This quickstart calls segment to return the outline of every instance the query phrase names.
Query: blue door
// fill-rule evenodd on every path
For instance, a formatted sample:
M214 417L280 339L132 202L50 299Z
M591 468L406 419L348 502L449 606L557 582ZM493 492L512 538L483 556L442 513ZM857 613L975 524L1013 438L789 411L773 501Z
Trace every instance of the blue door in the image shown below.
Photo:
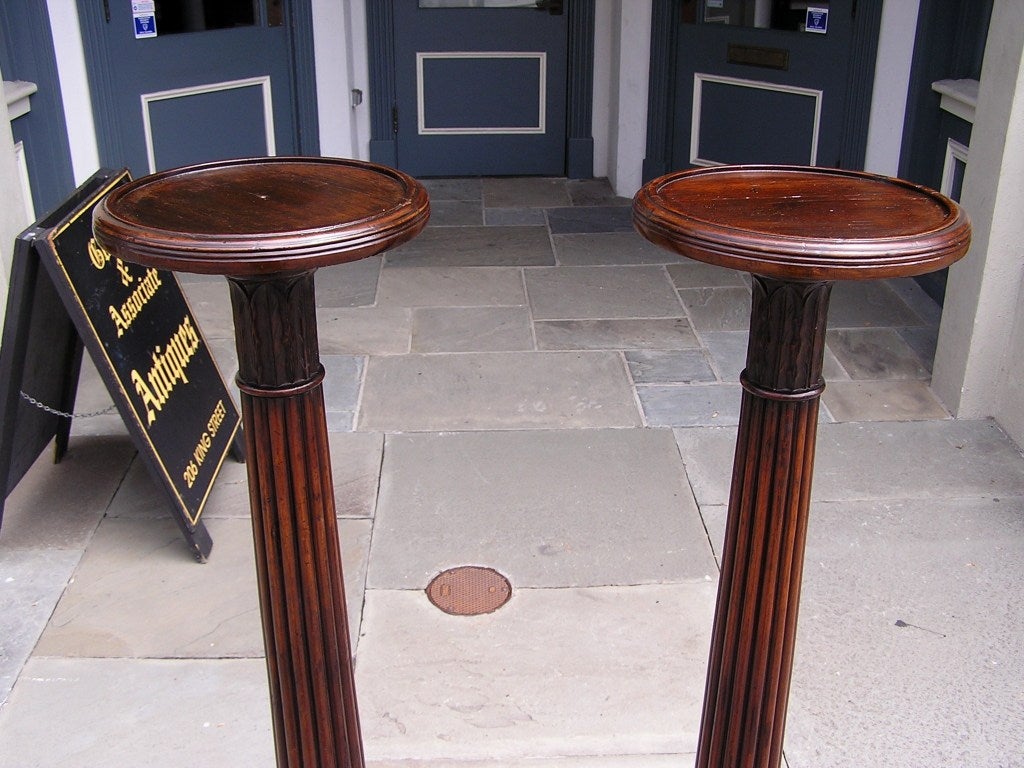
M536 2L532 0L397 0L394 4L394 30L396 159L399 168L418 176L512 175L563 175L566 171L566 83L568 26L561 2Z
M677 167L740 163L777 163L834 166L852 163L843 159L843 131L856 123L847 110L856 0L681 0L678 23L673 161Z
M89 58L91 82L102 161L109 165L127 165L135 176L187 164L238 157L298 153L288 9L281 0L111 0L79 2Z

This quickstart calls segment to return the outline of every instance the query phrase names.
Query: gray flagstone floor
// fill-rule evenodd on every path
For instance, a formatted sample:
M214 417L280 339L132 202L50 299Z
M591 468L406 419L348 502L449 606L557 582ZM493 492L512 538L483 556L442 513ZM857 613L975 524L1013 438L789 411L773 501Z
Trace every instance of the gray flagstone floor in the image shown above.
M726 508L749 306L748 280L741 274L678 259L649 245L631 230L628 207L603 182L554 179L430 180L433 220L423 235L392 253L317 273L319 331L362 725L369 764L378 768L684 768L693 764ZM1024 765L1024 457L994 422L952 420L927 387L940 310L911 280L838 285L833 296L801 617L785 752L788 768ZM270 767L273 754L243 465L227 462L203 516L215 544L208 564L195 564L116 414L75 422L70 455L58 466L43 455L8 500L0 540L0 768L220 765ZM436 572L458 565L489 565L509 577L514 596L493 615L457 618L433 608L423 591ZM193 309L227 378L235 371L228 293L222 278L181 277ZM94 371L86 367L78 406L86 411L110 401Z

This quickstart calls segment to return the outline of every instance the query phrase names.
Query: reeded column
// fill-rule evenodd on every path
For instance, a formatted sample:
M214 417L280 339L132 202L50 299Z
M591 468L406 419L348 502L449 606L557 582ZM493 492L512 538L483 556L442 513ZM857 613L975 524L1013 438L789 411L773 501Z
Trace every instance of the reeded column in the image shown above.
M425 189L411 177L384 166L337 158L260 158L227 161L160 172L117 188L95 209L94 233L106 250L128 261L177 271L226 275L229 281L239 363L238 382L246 444L256 565L278 768L364 768L360 734L322 387L324 372L318 353L314 288L314 270L375 255L414 237L428 221L429 203Z
M322 386L324 371L319 359L312 271L274 279L229 280L239 362L238 382L247 449L250 502L278 765L352 768L363 767L363 761L330 462Z
M743 390L720 581L698 751L697 768L780 765L795 640L819 401L824 385L822 370L830 283L784 282L754 275L748 363L741 377Z
M833 281L905 277L937 270L964 256L970 241L970 221L955 203L936 192L896 179L840 169L786 166L723 166L670 173L646 184L634 197L633 220L638 231L651 242L698 261L752 273L753 298L746 368L741 377L743 392L721 570L696 768L780 768L793 657L813 467L829 295Z

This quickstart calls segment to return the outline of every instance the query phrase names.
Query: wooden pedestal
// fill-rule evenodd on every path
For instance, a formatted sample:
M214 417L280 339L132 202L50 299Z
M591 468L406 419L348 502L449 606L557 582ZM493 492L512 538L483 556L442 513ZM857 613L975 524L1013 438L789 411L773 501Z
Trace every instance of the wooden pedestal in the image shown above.
M648 240L691 258L752 273L752 313L742 399L721 572L698 749L697 768L777 768L781 764L785 721L793 657L813 467L819 399L825 387L822 372L829 294L834 280L909 276L940 269L964 255L970 240L970 222L953 202L935 192L893 179L825 168L761 167L716 167L672 174L646 184L634 200L634 224Z
M284 768L361 768L364 764L358 717L326 425L316 327L314 272L317 268L368 257L414 237L430 215L426 192L416 181L398 171L354 161L307 158L276 158L210 164L155 174L114 190L95 211L94 228L97 241L115 256L139 264L180 271L228 275L239 359L238 382L249 462L248 472L257 569L278 767Z

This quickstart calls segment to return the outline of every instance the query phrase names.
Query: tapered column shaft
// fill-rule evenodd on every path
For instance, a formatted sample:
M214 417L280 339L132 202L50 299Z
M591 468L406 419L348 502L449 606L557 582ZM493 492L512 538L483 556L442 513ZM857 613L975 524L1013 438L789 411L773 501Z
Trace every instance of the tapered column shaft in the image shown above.
M754 275L747 367L742 376L743 392L720 581L698 751L697 768L777 768L780 764L796 631L819 402L823 388L822 369L830 282L784 282Z
M249 460L248 473L257 570L278 768L360 768L364 765L358 718L322 389L323 369L319 361L312 271L270 278L229 278L239 361L238 381Z

